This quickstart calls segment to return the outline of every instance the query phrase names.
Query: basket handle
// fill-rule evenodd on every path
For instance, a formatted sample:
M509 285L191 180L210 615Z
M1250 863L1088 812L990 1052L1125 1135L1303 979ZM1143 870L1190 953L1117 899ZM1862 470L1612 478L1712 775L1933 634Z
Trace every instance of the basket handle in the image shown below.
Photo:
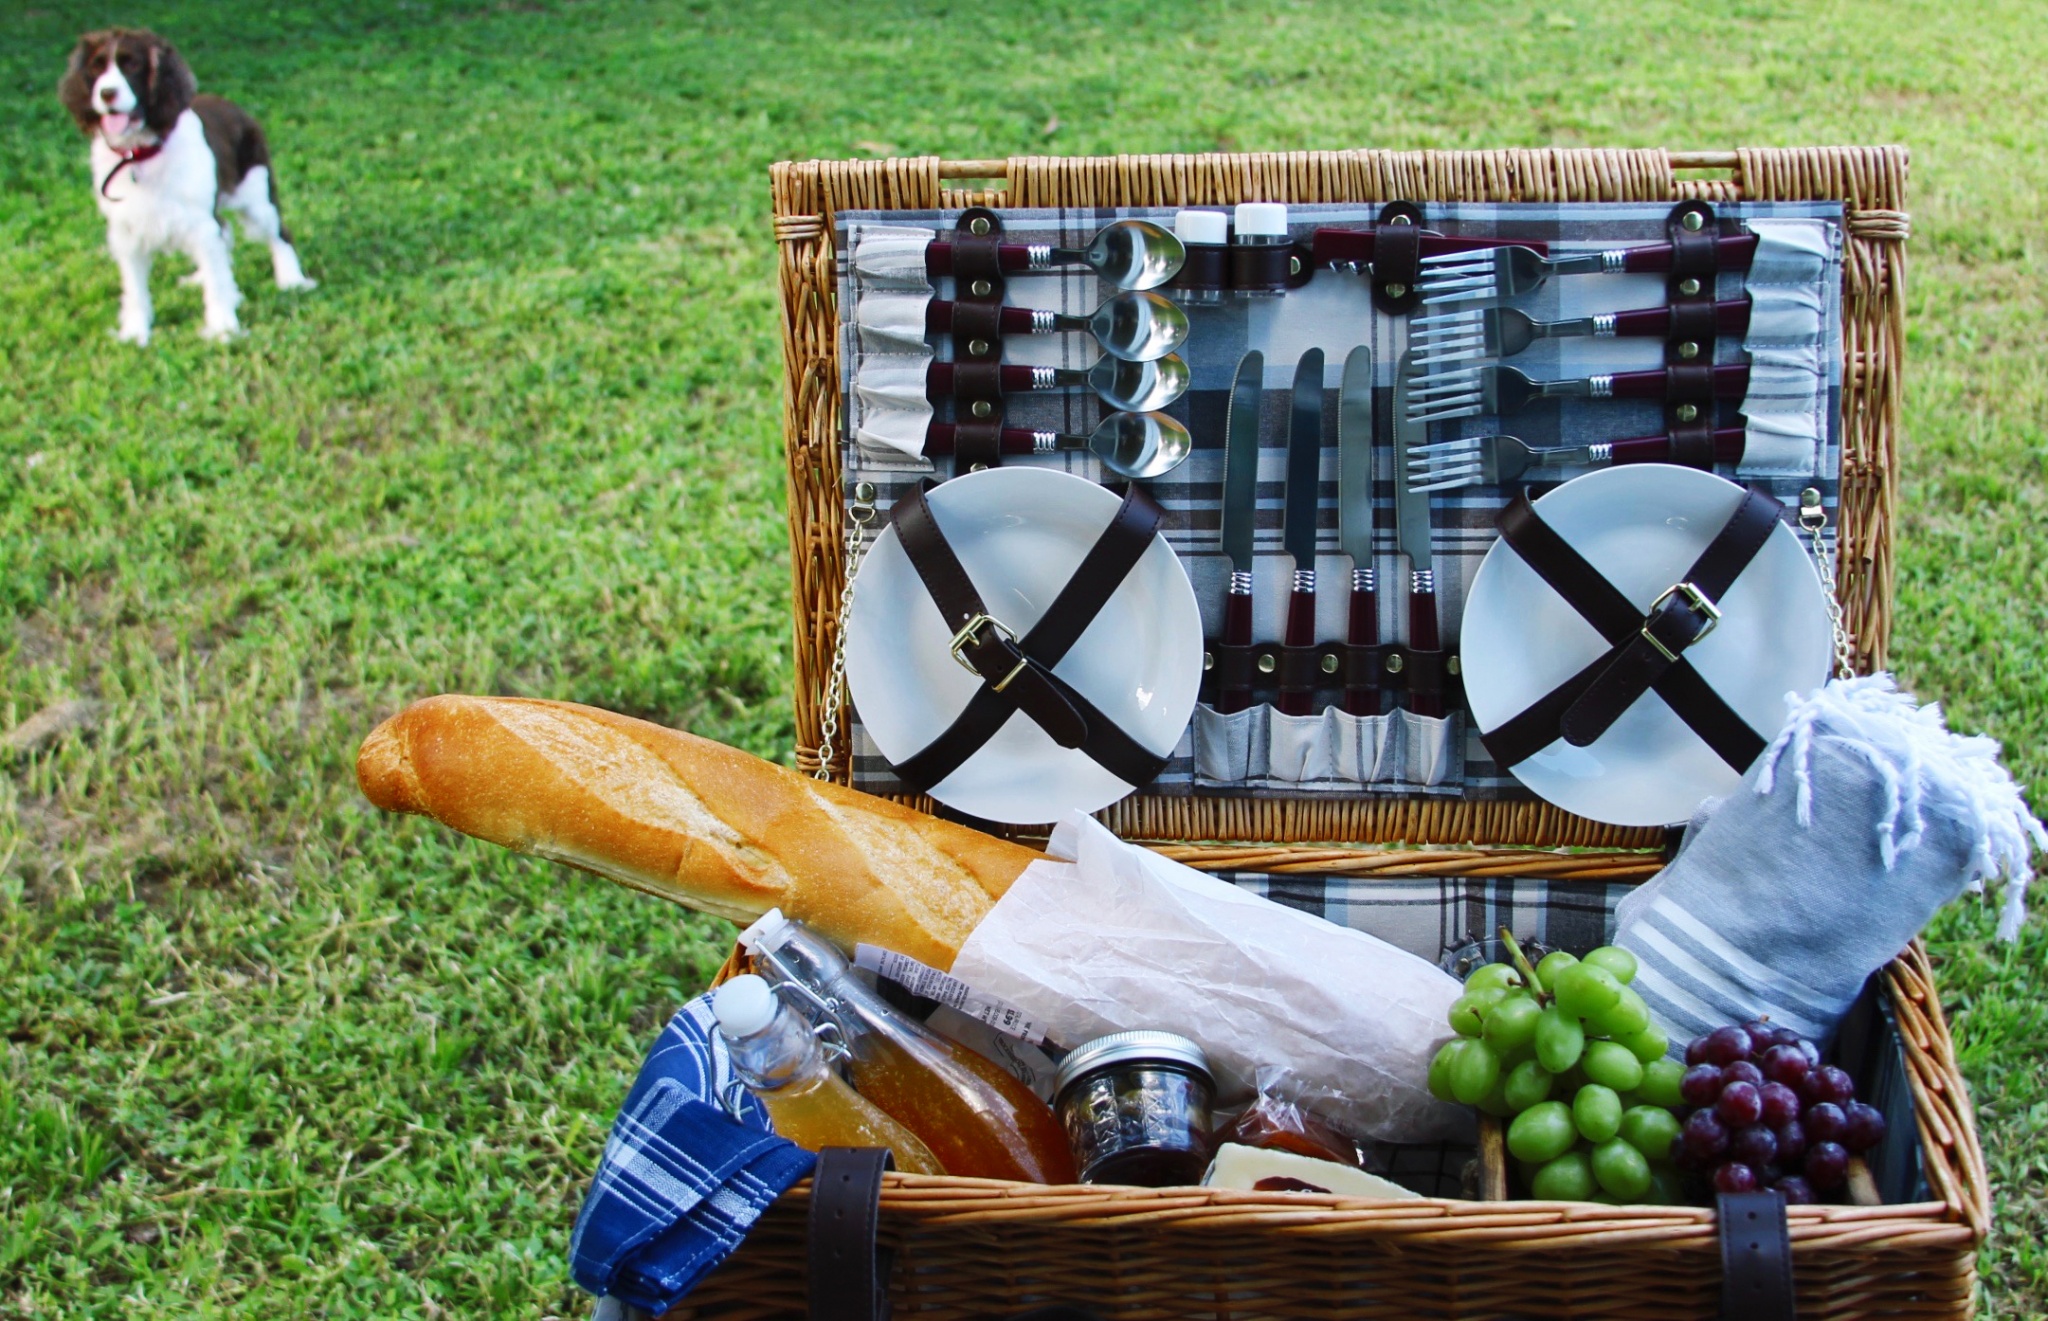
M1723 1321L1794 1321L1796 1315L1792 1260L1785 1199L1775 1190L1719 1195L1717 1215L1723 1271L1721 1314Z

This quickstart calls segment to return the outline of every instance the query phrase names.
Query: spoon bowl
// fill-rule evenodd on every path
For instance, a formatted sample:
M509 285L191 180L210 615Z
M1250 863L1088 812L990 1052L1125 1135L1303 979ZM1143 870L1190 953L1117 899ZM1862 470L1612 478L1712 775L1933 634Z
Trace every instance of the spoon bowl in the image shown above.
M1155 361L1175 352L1186 340L1190 330L1187 315L1180 306L1159 294L1143 291L1125 291L1106 299L1088 320L1088 328L1106 353L1117 359L1135 362Z
M1151 413L1168 405L1185 393L1191 377L1187 364L1175 354L1163 358L1147 362L1129 361L1107 356L1100 358L1087 374L1087 383L1105 403L1118 410L1134 413Z
M1158 225L1140 219L1115 220L1098 231L1077 257L1107 283L1119 289L1135 291L1153 290L1171 280L1185 262L1185 247L1175 235Z
M1161 476L1180 465L1191 452L1192 442L1187 428L1177 420L1158 412L1118 412L1107 417L1089 437L1089 448L1108 470L1131 480L1147 480Z

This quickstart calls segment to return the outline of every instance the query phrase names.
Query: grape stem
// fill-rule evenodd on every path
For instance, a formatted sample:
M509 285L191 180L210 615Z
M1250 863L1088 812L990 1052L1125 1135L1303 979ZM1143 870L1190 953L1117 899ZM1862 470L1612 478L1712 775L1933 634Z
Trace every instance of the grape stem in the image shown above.
M1509 951L1512 960L1530 990L1542 1004L1551 998L1537 973L1509 928L1504 925L1499 928L1499 934Z

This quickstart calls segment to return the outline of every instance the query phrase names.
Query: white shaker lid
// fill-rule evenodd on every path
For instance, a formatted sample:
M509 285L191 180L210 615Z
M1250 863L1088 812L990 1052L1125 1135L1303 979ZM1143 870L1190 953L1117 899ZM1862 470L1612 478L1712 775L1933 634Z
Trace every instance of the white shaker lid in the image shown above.
M1286 237L1288 233L1288 208L1284 203L1239 203L1235 209L1235 227L1239 238L1252 237Z
M1228 242L1229 217L1225 212L1209 210L1181 210L1176 213L1172 226L1173 232L1184 244L1192 244L1221 246Z
M780 1004L765 979L753 974L743 974L732 978L717 988L712 997L712 1010L724 1035L735 1038L747 1037L761 1031L774 1021Z

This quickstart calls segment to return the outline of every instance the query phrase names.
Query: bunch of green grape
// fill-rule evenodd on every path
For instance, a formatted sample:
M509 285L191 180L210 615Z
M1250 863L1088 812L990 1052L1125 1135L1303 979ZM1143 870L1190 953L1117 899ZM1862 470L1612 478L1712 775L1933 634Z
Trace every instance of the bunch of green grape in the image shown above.
M1485 965L1470 975L1448 1018L1457 1035L1436 1054L1428 1073L1428 1089L1439 1098L1469 1104L1508 1121L1506 1141L1532 1196L1541 1200L1676 1203L1680 1184L1671 1162L1681 1125L1673 1112L1681 1105L1682 1064L1666 1057L1668 1038L1653 1023L1641 997L1629 985L1638 969L1635 957L1620 947L1601 947L1580 959L1558 950L1531 968L1516 948L1514 962Z

